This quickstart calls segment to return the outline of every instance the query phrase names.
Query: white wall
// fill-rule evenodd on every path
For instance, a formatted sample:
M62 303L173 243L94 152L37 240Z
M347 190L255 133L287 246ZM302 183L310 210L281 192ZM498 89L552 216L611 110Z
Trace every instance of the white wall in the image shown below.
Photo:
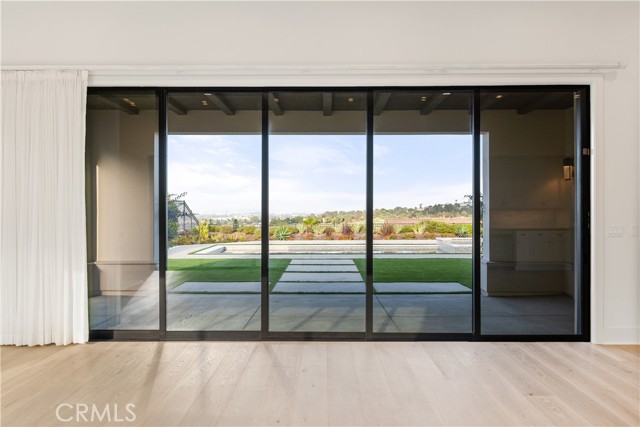
M601 342L640 342L638 235L631 236L632 227L637 231L640 186L638 138L639 46L639 2L370 2L256 2L166 2L68 3L2 2L2 65L178 65L389 64L418 64L573 63L626 62L627 68L604 75L594 89L595 202L593 214L594 252L594 340ZM531 75L482 77L482 81L510 83L537 79ZM445 74L438 82L473 84L481 80L473 75L449 79ZM607 237L606 229L612 226L624 226L624 237ZM301 79L266 77L259 82L294 83ZM582 76L565 76L557 81L583 82ZM371 83L355 76L350 78L351 84ZM317 79L317 84L331 84L331 78ZM426 77L419 81L426 84L435 81ZM394 81L393 76L386 76L384 82ZM210 79L212 85L225 83ZM408 81L398 77L397 84Z

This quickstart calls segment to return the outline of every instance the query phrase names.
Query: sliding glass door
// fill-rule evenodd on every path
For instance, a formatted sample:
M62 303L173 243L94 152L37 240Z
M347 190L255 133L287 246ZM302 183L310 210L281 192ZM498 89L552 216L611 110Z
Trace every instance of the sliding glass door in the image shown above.
M365 332L365 281L363 276L365 252L366 162L366 95L362 92L270 92L266 95L269 108L269 193L269 332Z
M566 89L534 90L485 90L480 93L483 213L484 240L483 244L480 286L483 294L481 309L481 333L489 335L570 335L582 333L581 306L584 301L581 258L587 248L581 234L581 214L584 210L580 182L584 172L581 166L583 129L584 91Z
M257 93L223 93L212 91L193 92L169 92L167 102L168 113L167 162L167 269L166 273L167 331L254 331L260 329L261 247L261 95Z
M374 313L373 331L384 333L471 333L473 329L472 314L472 258L473 144L470 109L473 95L467 91L438 90L434 91L379 91L375 93L374 122L373 275Z
M153 331L159 329L159 277L158 186L159 178L158 155L158 98L154 90L92 90L87 97L86 158L88 265L89 327L93 330Z
M87 129L87 210L90 323L93 338L220 339L516 339L523 338L582 340L589 338L589 212L588 89L573 87L417 88L277 88L91 89L88 98Z

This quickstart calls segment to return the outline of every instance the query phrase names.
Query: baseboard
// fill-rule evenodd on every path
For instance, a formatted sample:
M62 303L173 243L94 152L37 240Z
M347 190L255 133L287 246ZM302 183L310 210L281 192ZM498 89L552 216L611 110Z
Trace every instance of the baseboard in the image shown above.
M620 344L640 344L640 328L602 328L602 333L600 337L594 337L593 342L597 344L607 344L611 345Z

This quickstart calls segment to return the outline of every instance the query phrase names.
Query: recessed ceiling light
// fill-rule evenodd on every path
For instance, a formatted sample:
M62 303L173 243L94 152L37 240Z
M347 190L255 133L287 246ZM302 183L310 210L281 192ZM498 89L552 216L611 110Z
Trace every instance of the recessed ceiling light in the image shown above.
M204 93L205 96L210 96L213 94L209 93Z
M132 102L127 98L123 98L123 102L124 101L128 103Z
M136 103L134 102L130 102L130 105L133 107L137 106L136 105Z
M207 106L208 104L209 103L205 100L203 100L202 103L203 106Z
M421 99L421 101L426 101L427 99L427 97L426 96L422 96Z
M452 94L449 92L443 92L442 95L446 96L450 96Z
M497 96L496 94L496 99L502 99L503 97L503 95L502 94L498 94Z
M348 102L353 102L354 100L354 98L353 97L349 97L348 100Z

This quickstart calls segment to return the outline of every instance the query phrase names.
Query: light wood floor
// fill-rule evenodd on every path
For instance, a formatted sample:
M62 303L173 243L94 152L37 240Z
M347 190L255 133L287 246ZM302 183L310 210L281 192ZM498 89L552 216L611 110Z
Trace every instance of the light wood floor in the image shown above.
M161 426L256 425L567 425L640 425L640 346L599 346L586 343L485 343L239 342L173 342L133 343L119 342L57 347L23 348L1 347L2 426L110 425ZM82 420L63 423L56 418L56 407L62 403L95 405L101 412L109 404L112 417L115 404L119 405L119 418L129 415L124 409L127 403L135 404L136 421L130 422L86 422ZM66 405L60 413L66 419L74 412Z

